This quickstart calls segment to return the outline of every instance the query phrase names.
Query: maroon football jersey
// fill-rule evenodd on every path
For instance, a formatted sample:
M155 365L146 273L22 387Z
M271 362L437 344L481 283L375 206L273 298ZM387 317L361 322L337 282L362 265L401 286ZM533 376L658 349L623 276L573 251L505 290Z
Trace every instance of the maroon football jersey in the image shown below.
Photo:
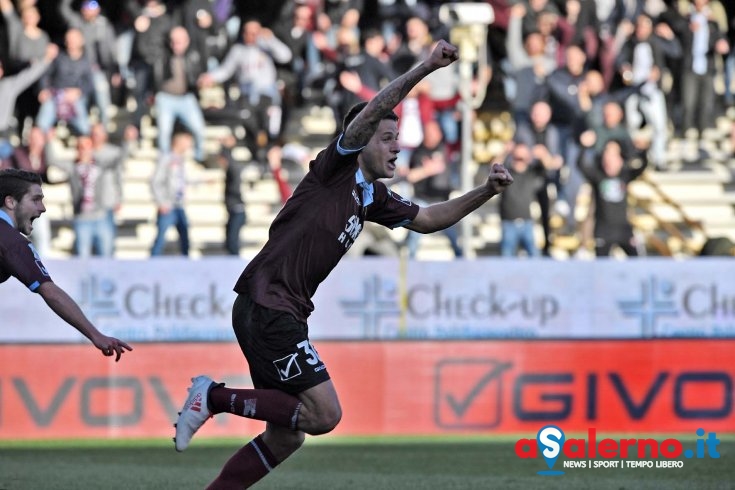
M11 223L10 219L6 213L0 211L0 283L4 282L12 276L19 280L33 292L44 282L52 281L38 254L30 241L17 230Z
M336 139L325 149L310 164L310 169L271 224L268 241L257 255L247 266L236 283L234 290L239 293L248 293L256 303L266 307L290 313L304 323L313 310L312 298L318 286L334 268L359 235L366 219L390 228L407 225L417 216L419 206L392 192L381 182L372 183L372 203L368 193L358 182L358 151L339 150ZM367 196L369 205L364 205Z

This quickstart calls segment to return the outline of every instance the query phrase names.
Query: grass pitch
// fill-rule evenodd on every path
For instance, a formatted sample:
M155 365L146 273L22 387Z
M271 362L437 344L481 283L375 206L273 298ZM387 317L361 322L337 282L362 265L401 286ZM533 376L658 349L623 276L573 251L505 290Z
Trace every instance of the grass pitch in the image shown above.
M333 437L309 439L303 448L257 485L259 489L496 489L507 490L524 489L684 489L688 490L735 489L735 440L724 440L719 447L721 458L684 459L684 468L660 469L636 468L600 469L564 468L562 457L553 469L566 471L562 476L538 476L536 472L547 468L542 459L524 460L517 458L513 450L514 438L355 438ZM0 443L0 490L31 490L202 489L215 477L223 463L245 442L199 439L183 454L176 453L171 442L158 440L136 441L81 441Z

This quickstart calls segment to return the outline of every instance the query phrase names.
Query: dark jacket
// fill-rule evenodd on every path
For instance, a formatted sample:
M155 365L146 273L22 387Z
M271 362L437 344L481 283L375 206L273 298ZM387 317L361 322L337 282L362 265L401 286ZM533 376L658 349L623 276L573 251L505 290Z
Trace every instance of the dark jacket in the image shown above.
M171 18L167 13L158 17L152 18L148 29L144 32L135 32L131 61L136 62L142 62L151 66L155 66L156 62L164 56L166 48L169 33L173 26L173 22Z
M653 57L654 65L663 70L667 65L666 61L667 57L673 59L680 58L682 53L681 45L677 39L669 40L663 38L657 35L653 34L647 40L651 47ZM625 64L632 64L634 52L637 45L643 41L638 41L635 37L631 37L623 46L620 51L616 60L616 66L619 70ZM658 83L659 87L663 77L660 77Z
M85 96L90 96L93 92L92 70L89 58L83 56L76 60L71 59L66 52L62 52L52 63L45 75L40 79L40 84L43 89L52 89L79 88Z
M718 40L727 38L720 30L718 24L711 20L708 23L709 30L708 49L706 54L707 64L707 75L715 75L716 71L716 66L715 62L716 56L715 45ZM692 52L694 39L694 34L689 27L687 22L686 27L676 34L680 36L683 51L681 68L685 72L692 72L693 58Z
M184 55L184 61L188 92L197 93L197 80L200 75L206 71L206 61L197 50L190 48ZM174 56L170 50L166 50L165 55L158 60L154 67L154 76L156 91L161 90L163 83L172 77L171 61Z

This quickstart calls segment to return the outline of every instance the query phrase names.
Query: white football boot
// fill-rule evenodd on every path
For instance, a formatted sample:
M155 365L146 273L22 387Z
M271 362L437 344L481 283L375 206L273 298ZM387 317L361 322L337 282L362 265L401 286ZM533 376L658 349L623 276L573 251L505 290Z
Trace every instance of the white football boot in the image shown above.
M177 423L173 425L176 429L176 435L174 439L176 451L183 452L188 446L193 436L206 421L214 415L208 409L207 401L208 393L211 388L222 384L215 383L210 377L202 375L192 378L192 385L188 390L188 396L178 417Z

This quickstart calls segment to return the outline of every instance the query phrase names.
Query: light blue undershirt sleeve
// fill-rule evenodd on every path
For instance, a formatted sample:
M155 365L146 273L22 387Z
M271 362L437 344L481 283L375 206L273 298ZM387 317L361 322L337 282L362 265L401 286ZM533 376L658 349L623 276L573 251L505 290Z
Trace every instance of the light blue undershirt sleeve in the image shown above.
M341 133L337 142L337 151L342 155L347 155L356 153L360 151L364 148L364 146L358 149L346 149L341 146L341 142L344 135L344 133Z

